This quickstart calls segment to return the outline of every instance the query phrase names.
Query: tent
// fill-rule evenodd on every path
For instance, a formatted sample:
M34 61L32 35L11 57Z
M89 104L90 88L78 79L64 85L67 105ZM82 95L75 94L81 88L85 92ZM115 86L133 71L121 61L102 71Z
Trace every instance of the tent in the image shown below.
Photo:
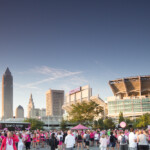
M70 129L72 130L85 130L90 129L80 124L72 128Z

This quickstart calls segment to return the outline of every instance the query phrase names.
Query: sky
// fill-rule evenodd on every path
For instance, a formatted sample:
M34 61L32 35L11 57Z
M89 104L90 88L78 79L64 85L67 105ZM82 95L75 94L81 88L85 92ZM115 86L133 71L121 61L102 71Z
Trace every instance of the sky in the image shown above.
M13 76L14 90L14 111L18 105L22 105L25 110L25 115L27 115L27 105L29 101L30 94L32 93L35 107L40 108L46 108L46 98L45 94L48 89L58 89L65 90L66 93L75 88L89 84L93 90L93 95L98 95L104 100L113 95L108 83L111 80L132 76L145 75L149 75L150 57L150 0L112 0L58 0L30 0L15 1L0 0L0 78L2 76L8 66ZM0 81L0 89L1 87L1 79Z

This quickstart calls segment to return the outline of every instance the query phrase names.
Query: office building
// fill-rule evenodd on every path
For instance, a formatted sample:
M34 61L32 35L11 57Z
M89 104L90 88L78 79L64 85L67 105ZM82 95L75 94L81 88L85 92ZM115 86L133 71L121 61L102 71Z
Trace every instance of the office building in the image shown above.
M68 112L72 110L72 104L75 104L80 103L84 101L88 103L88 102L93 101L100 105L101 106L102 106L104 111L103 114L100 114L99 117L106 116L108 112L107 108L107 104L98 96L100 95L92 96L92 87L91 89L89 85L87 85L85 86L79 87L70 91L70 92L65 95L65 99L64 103L62 107L65 111L63 116L64 116L65 119L69 118Z
M14 118L13 117L13 76L12 76L10 71L8 67L3 75L2 80L2 119Z
M46 116L62 116L63 114L62 106L64 102L64 91L62 90L51 90L51 89L47 91L46 94Z

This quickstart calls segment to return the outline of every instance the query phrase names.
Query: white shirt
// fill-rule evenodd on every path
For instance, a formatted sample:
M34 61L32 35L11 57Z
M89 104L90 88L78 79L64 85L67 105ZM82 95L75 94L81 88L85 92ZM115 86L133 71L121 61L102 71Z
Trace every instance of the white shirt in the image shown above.
M147 139L146 135L142 134L141 134L137 137L139 137L139 145L148 145Z
M73 136L70 134L66 136L65 140L66 148L73 148L75 143L75 139L74 136Z
M95 141L96 140L99 140L99 134L96 133L94 136Z
M85 139L87 134L85 133L83 136L84 140Z
M76 134L77 136L76 132L71 133L75 136L73 137L77 137Z
M105 138L101 138L100 141L100 147L107 147L107 139Z
M8 139L7 137L6 142L6 150L13 150L13 140L12 139ZM11 144L10 146L8 140L12 141L11 142Z
M137 146L137 143L134 141L138 139L137 138L136 135L132 132L130 132L129 137L129 147L134 148L138 147Z

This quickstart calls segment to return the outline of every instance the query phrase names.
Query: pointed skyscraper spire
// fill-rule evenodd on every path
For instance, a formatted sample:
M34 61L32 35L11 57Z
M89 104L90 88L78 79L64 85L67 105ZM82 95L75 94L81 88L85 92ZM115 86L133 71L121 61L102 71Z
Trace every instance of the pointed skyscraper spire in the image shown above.
M11 75L11 73L8 67L7 68L5 72L5 75Z
M31 116L31 110L35 108L34 106L33 97L32 99L32 94L30 94L30 96L28 106L28 115L27 115L29 119Z
M32 92L30 95L30 99L32 99Z

